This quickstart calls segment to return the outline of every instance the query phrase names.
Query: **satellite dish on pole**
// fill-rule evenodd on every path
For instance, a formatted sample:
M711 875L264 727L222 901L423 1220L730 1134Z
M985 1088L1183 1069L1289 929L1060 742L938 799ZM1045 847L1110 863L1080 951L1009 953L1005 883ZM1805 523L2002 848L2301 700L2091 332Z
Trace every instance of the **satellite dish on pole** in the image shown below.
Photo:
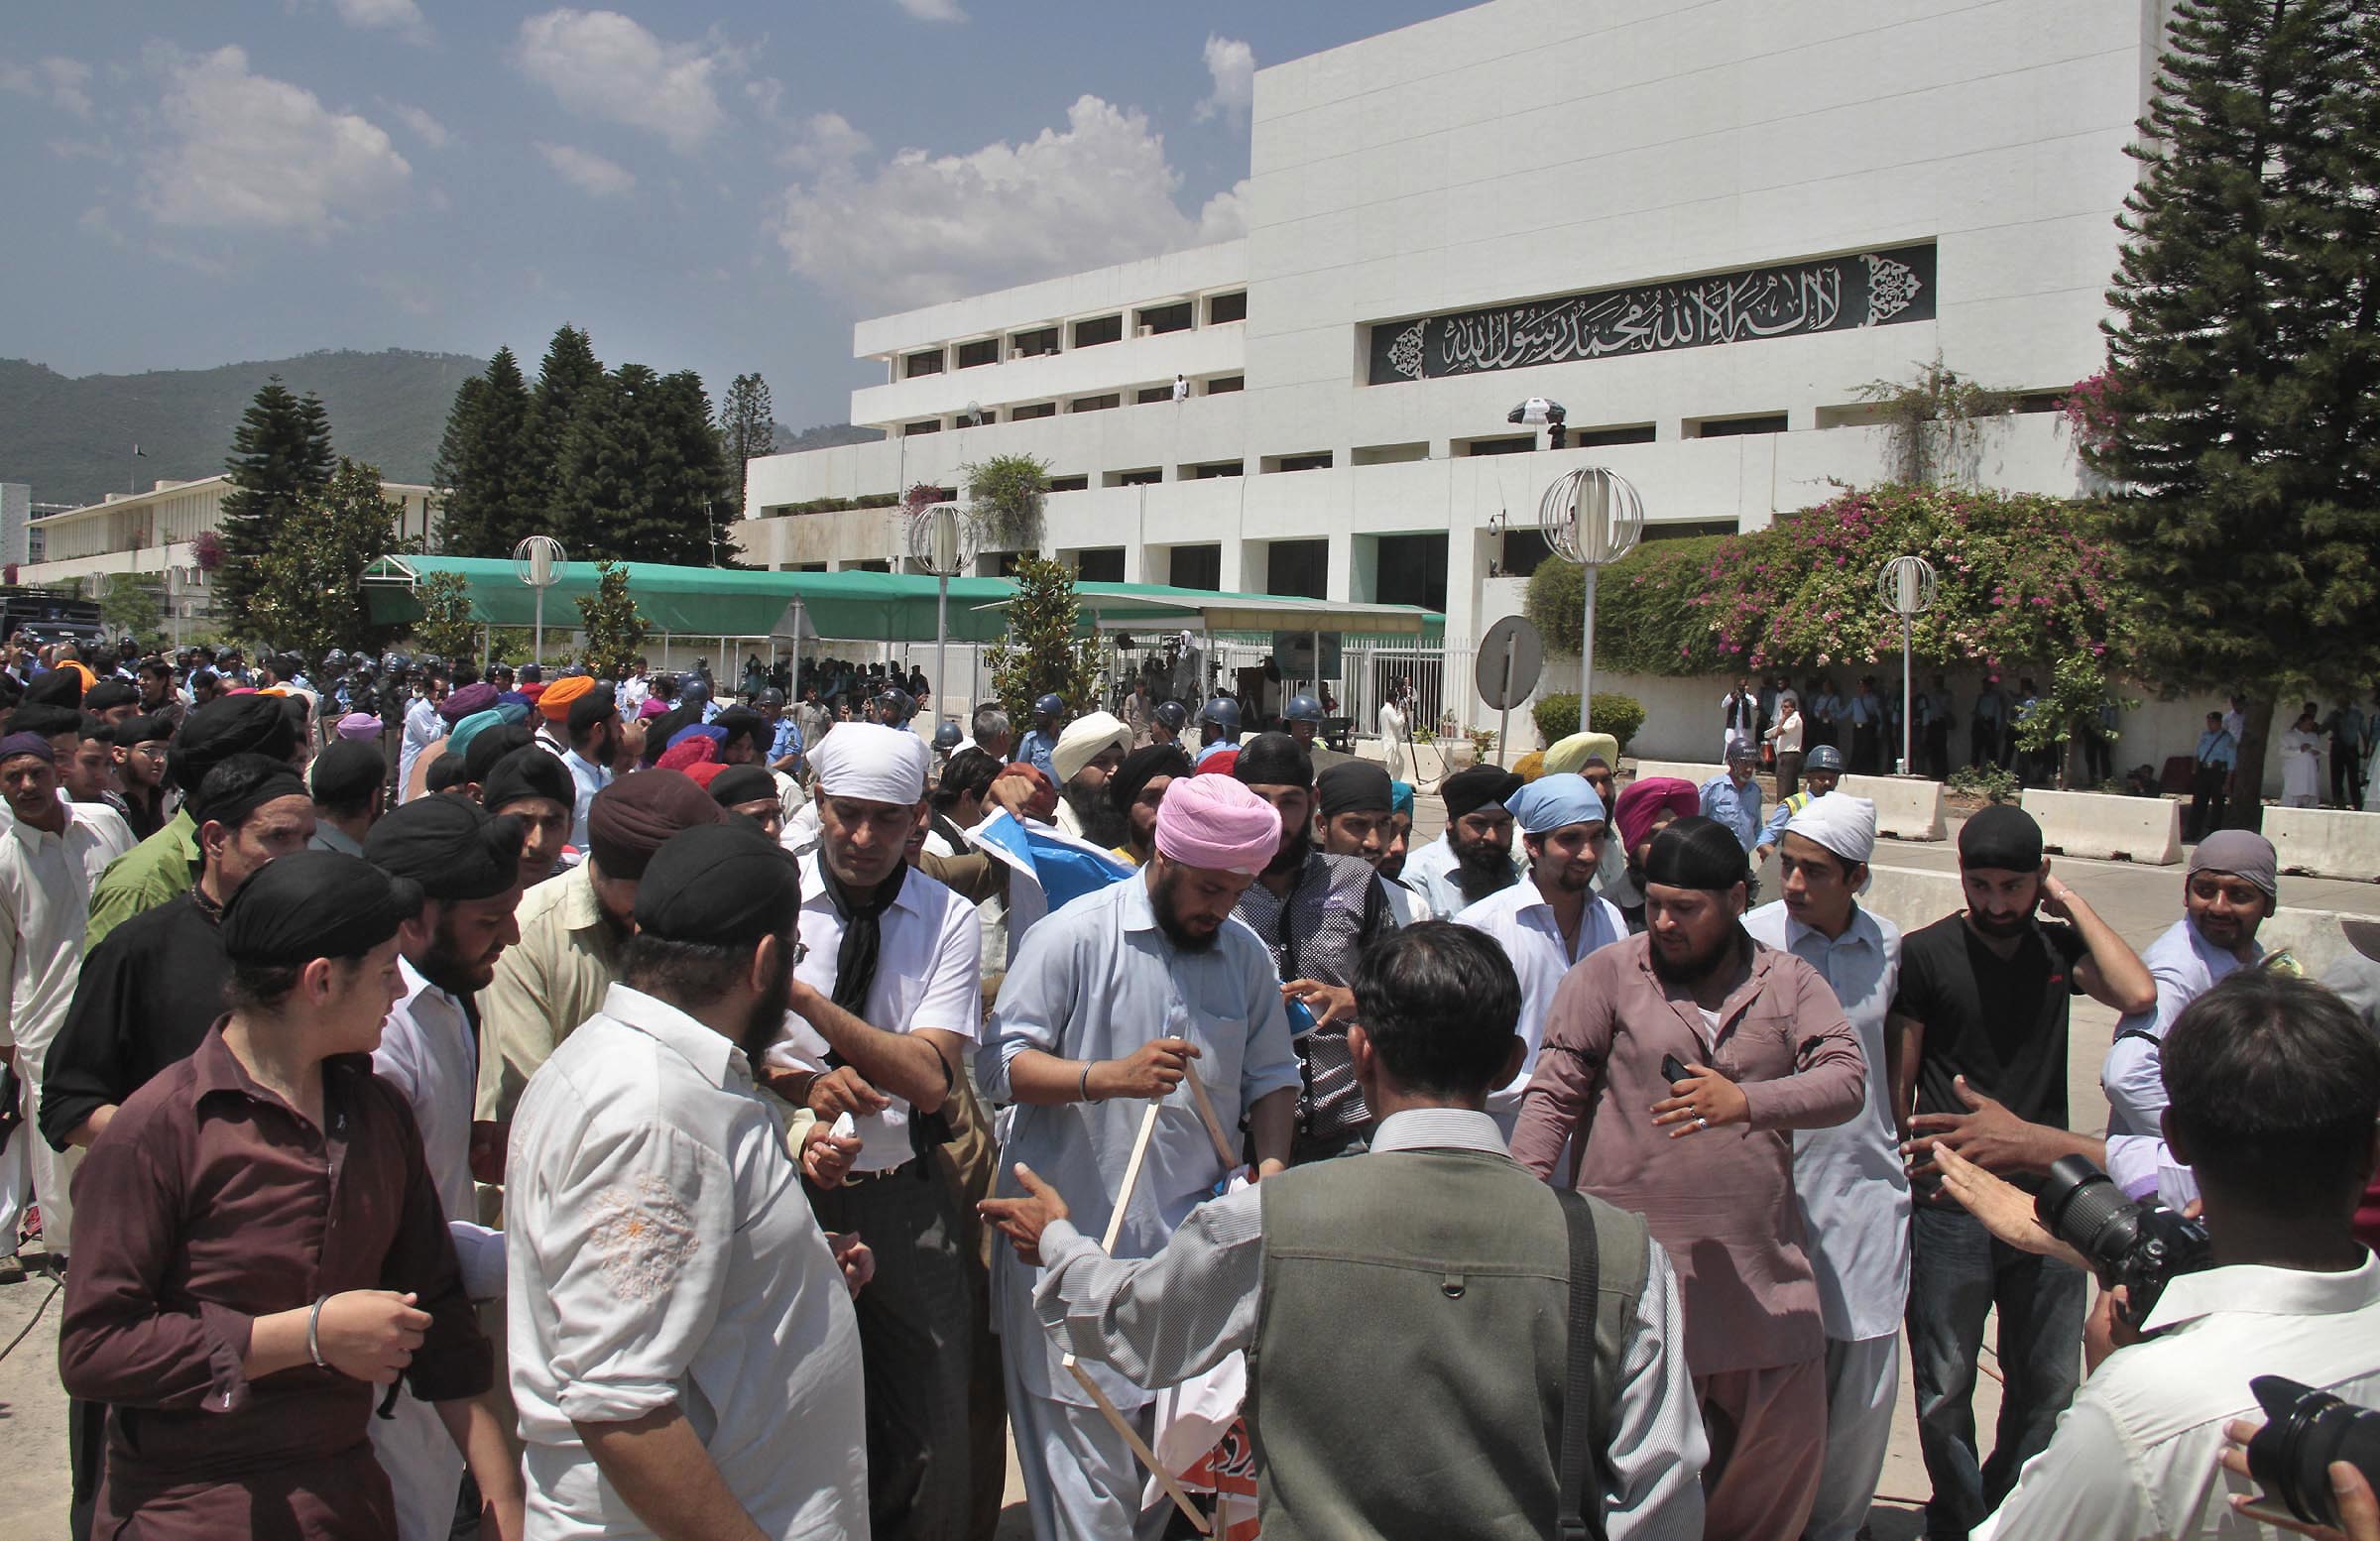
M1898 773L1909 774L1912 756L1913 698L1912 667L1913 618L1932 609L1937 594L1937 573L1930 563L1918 555L1902 555L1885 562L1879 572L1879 594L1887 608L1900 616L1903 639L1903 741Z
M1551 549L1582 566L1584 595L1579 724L1582 732L1591 727L1594 625L1599 567L1618 560L1635 546L1643 529L1644 513L1641 497L1631 483L1603 467L1580 467L1565 474L1540 499L1540 528Z
M542 662L542 638L544 594L559 578L558 568L566 559L566 553L559 541L550 536L538 534L526 537L514 548L513 557L517 578L534 590L536 607L533 651L536 655L536 661Z

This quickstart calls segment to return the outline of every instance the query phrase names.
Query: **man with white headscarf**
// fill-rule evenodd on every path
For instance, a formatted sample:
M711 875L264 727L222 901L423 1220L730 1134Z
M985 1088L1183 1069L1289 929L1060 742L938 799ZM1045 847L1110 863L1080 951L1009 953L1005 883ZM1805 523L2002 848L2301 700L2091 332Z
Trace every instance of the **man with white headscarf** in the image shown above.
M871 1533L884 1540L956 1541L966 1532L971 1484L968 1395L972 1301L962 1253L963 1218L936 1154L950 1132L943 1119L978 1036L981 925L967 901L905 861L909 839L924 819L928 747L912 733L871 723L843 723L812 752L821 840L800 862L799 932L789 1013L770 1059L770 1085L828 1124L849 1113L861 1145L842 1186L809 1194L822 1228L862 1234L877 1257L876 1276L856 1300L865 1379Z
M1892 1116L1886 1017L1897 984L1900 933L1893 923L1856 902L1868 883L1878 817L1872 800L1836 792L1811 798L1793 812L1779 838L1782 898L1751 911L1742 924L1755 941L1799 956L1823 975L1843 1006L1868 1064L1865 1107L1850 1120L1836 1126L1795 1131L1793 1177L1826 1327L1827 1445L1819 1493L1803 1535L1811 1541L1849 1541L1861 1530L1877 1485L1890 1436L1897 1389L1898 1336L1908 1287L1910 1195Z
M1279 850L1282 820L1265 799L1228 775L1177 776L1160 803L1151 860L1138 874L1071 902L1029 930L1008 975L976 1064L985 1097L1016 1105L998 1189L1005 1199L1023 1195L1013 1168L1023 1163L1063 1194L1082 1233L1097 1237L1108 1226L1149 1101L1162 1105L1138 1182L1112 1249L1117 1258L1146 1258L1158 1253L1226 1171L1183 1079L1195 1071L1227 1132L1247 1117L1259 1178L1283 1170L1290 1152L1301 1077L1271 952L1252 930L1232 920L1236 900ZM1036 1541L1150 1534L1141 1505L1144 1478L1129 1446L1064 1366L1033 1306L1042 1270L1003 1248L994 1266L994 1311L1003 1331L1010 1416ZM1104 1366L1084 1365L1116 1409L1147 1439L1153 1429L1153 1394Z
M1521 835L1527 870L1523 881L1462 909L1453 919L1496 938L1516 971L1523 996L1516 1032L1526 1048L1517 1075L1488 1098L1488 1109L1508 1140L1516 1122L1521 1096L1535 1070L1546 1013L1564 975L1586 956L1628 935L1625 919L1612 903L1591 891L1608 839L1609 825L1604 803L1590 783L1575 771L1545 775L1519 788L1504 803Z
M1117 716L1102 710L1070 722L1059 735L1051 759L1061 793L1055 821L1058 830L1106 849L1125 843L1128 822L1107 795L1107 782L1132 748L1132 730Z

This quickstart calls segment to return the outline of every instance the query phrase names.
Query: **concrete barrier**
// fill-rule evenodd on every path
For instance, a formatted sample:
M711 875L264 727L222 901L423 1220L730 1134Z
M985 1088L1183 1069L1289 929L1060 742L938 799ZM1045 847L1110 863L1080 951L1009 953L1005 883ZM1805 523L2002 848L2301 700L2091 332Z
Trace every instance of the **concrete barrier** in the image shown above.
M2041 824L2045 846L2053 852L2079 857L2126 859L2142 865L2165 866L2181 861L2181 805L2171 799L2030 789L2023 791L2020 805Z
M2380 880L2380 813L2326 809L2275 807L2263 809L2262 831L2274 845L2282 871L2320 877L2366 881Z
M1838 789L1846 794L1870 799L1876 804L1879 834L1898 839L1929 842L1945 840L1947 832L1943 783L1925 778L1854 775L1846 774L1839 782Z

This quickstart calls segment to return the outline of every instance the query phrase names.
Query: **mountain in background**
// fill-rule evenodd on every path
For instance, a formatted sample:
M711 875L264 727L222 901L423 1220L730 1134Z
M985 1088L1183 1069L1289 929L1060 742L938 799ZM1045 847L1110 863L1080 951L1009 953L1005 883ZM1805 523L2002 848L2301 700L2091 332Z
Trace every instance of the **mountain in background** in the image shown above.
M485 368L485 361L461 355L391 350L373 353L325 350L285 359L238 363L212 368L71 378L25 360L0 360L0 480L31 483L36 502L82 504L100 501L107 493L149 488L157 479L193 480L222 472L238 420L260 388L276 374L295 395L318 394L328 411L336 452L374 465L391 482L427 483L453 394L463 380Z
M68 377L24 359L0 359L0 481L30 483L35 502L78 505L99 502L109 493L147 489L159 480L194 480L222 472L238 420L265 382L277 374L295 395L317 394L326 406L336 452L377 466L388 482L427 484L453 397L463 380L484 370L486 361L461 355L393 349L380 352L324 350L290 358L232 364L210 369ZM881 438L881 430L826 423L796 432L775 424L780 452Z

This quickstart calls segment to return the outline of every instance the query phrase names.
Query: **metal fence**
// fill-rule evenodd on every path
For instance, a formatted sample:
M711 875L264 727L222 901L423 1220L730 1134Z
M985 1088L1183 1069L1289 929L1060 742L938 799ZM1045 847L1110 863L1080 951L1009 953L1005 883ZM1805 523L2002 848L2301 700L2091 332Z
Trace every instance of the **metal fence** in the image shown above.
M1346 680L1341 692L1344 712L1353 718L1358 736L1376 737L1379 711L1391 690L1400 685L1409 689L1408 728L1418 737L1423 730L1440 737L1458 737L1475 727L1481 709L1471 685L1473 643L1453 638L1437 644L1416 644L1409 641L1351 641L1344 655Z

